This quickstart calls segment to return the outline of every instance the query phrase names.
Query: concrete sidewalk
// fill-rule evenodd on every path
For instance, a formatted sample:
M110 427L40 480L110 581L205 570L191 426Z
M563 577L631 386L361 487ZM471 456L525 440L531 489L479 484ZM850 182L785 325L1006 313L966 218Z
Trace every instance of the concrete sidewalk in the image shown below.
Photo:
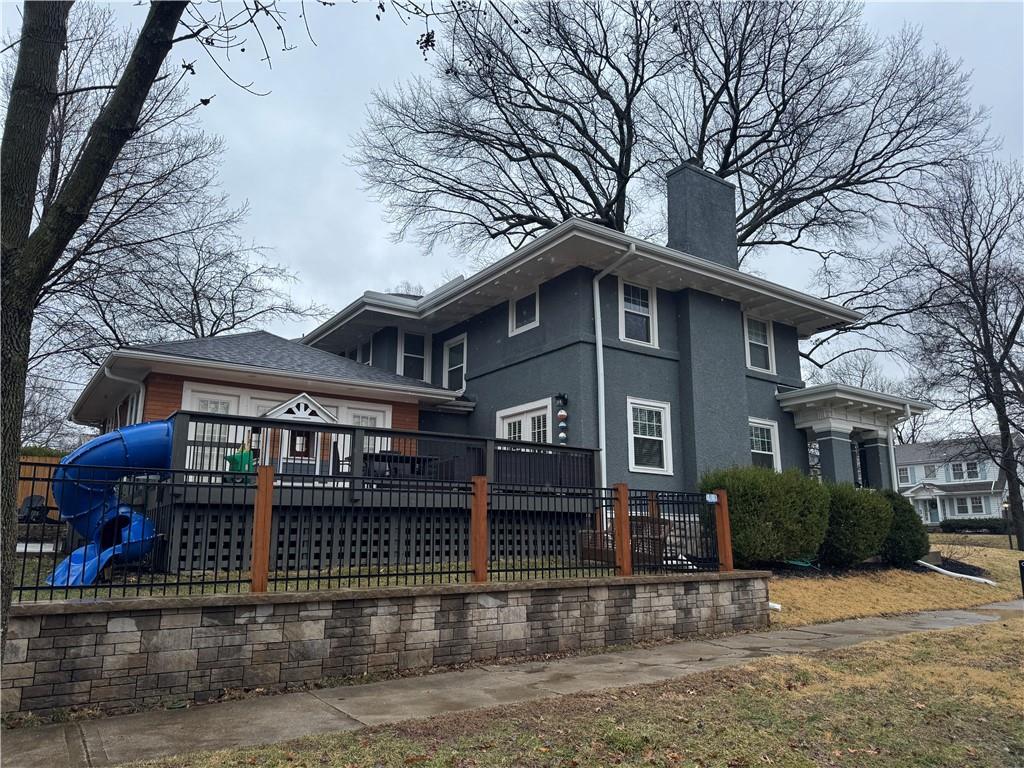
M493 665L382 682L254 698L177 710L157 710L125 716L3 731L2 757L5 768L101 767L195 751L271 743L313 734L348 730L470 709L493 707L581 692L667 680L717 668L738 665L767 656L833 649L912 632L939 630L992 622L1024 612L1024 600L961 610L929 612L889 618L868 618L784 630L734 635L712 640L681 641L654 647L532 663Z

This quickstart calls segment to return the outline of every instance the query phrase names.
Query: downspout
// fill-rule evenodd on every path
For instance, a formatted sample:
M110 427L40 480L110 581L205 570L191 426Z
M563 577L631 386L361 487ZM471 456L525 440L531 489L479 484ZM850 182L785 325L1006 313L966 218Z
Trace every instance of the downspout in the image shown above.
M607 474L605 384L605 373L603 349L603 329L599 288L600 281L615 270L629 257L635 255L636 250L634 244L630 244L628 250L618 259L605 269L595 275L592 281L592 288L595 329L596 354L597 396L598 438L600 473L599 483L603 486L606 482Z
M146 391L145 381L132 379L114 374L110 371L109 366L103 365L103 371L104 375L111 380L133 385L138 387L139 393L136 405L136 418L135 423L141 423L144 410L144 406Z

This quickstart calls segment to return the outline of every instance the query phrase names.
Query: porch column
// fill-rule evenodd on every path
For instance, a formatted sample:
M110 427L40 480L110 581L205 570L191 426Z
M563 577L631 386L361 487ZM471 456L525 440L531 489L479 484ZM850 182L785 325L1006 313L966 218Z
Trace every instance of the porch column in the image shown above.
M877 489L893 489L892 473L889 452L888 437L886 433L876 432L866 432L860 442L863 479L864 483L869 487Z
M825 480L837 483L853 483L855 479L851 437L849 431L833 429L819 430L815 429L815 438L819 446L820 466L822 475Z

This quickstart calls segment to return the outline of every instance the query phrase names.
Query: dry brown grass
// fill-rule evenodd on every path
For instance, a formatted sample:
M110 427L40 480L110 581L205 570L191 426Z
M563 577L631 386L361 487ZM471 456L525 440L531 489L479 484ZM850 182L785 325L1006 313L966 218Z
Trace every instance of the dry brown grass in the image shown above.
M769 582L770 600L782 604L783 612L771 614L773 625L786 627L868 616L969 607L994 602L1021 598L1021 590L1017 564L1023 553L986 547L956 546L941 544L936 548L956 555L959 559L986 570L998 586L994 587L938 574L893 569L834 576L775 576Z

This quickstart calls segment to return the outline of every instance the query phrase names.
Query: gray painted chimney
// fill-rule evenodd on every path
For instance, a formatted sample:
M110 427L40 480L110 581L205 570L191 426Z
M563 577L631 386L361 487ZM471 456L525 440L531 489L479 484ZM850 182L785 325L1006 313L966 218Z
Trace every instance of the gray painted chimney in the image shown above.
M667 246L733 268L738 266L735 226L735 191L733 185L688 161L667 173L668 235Z

